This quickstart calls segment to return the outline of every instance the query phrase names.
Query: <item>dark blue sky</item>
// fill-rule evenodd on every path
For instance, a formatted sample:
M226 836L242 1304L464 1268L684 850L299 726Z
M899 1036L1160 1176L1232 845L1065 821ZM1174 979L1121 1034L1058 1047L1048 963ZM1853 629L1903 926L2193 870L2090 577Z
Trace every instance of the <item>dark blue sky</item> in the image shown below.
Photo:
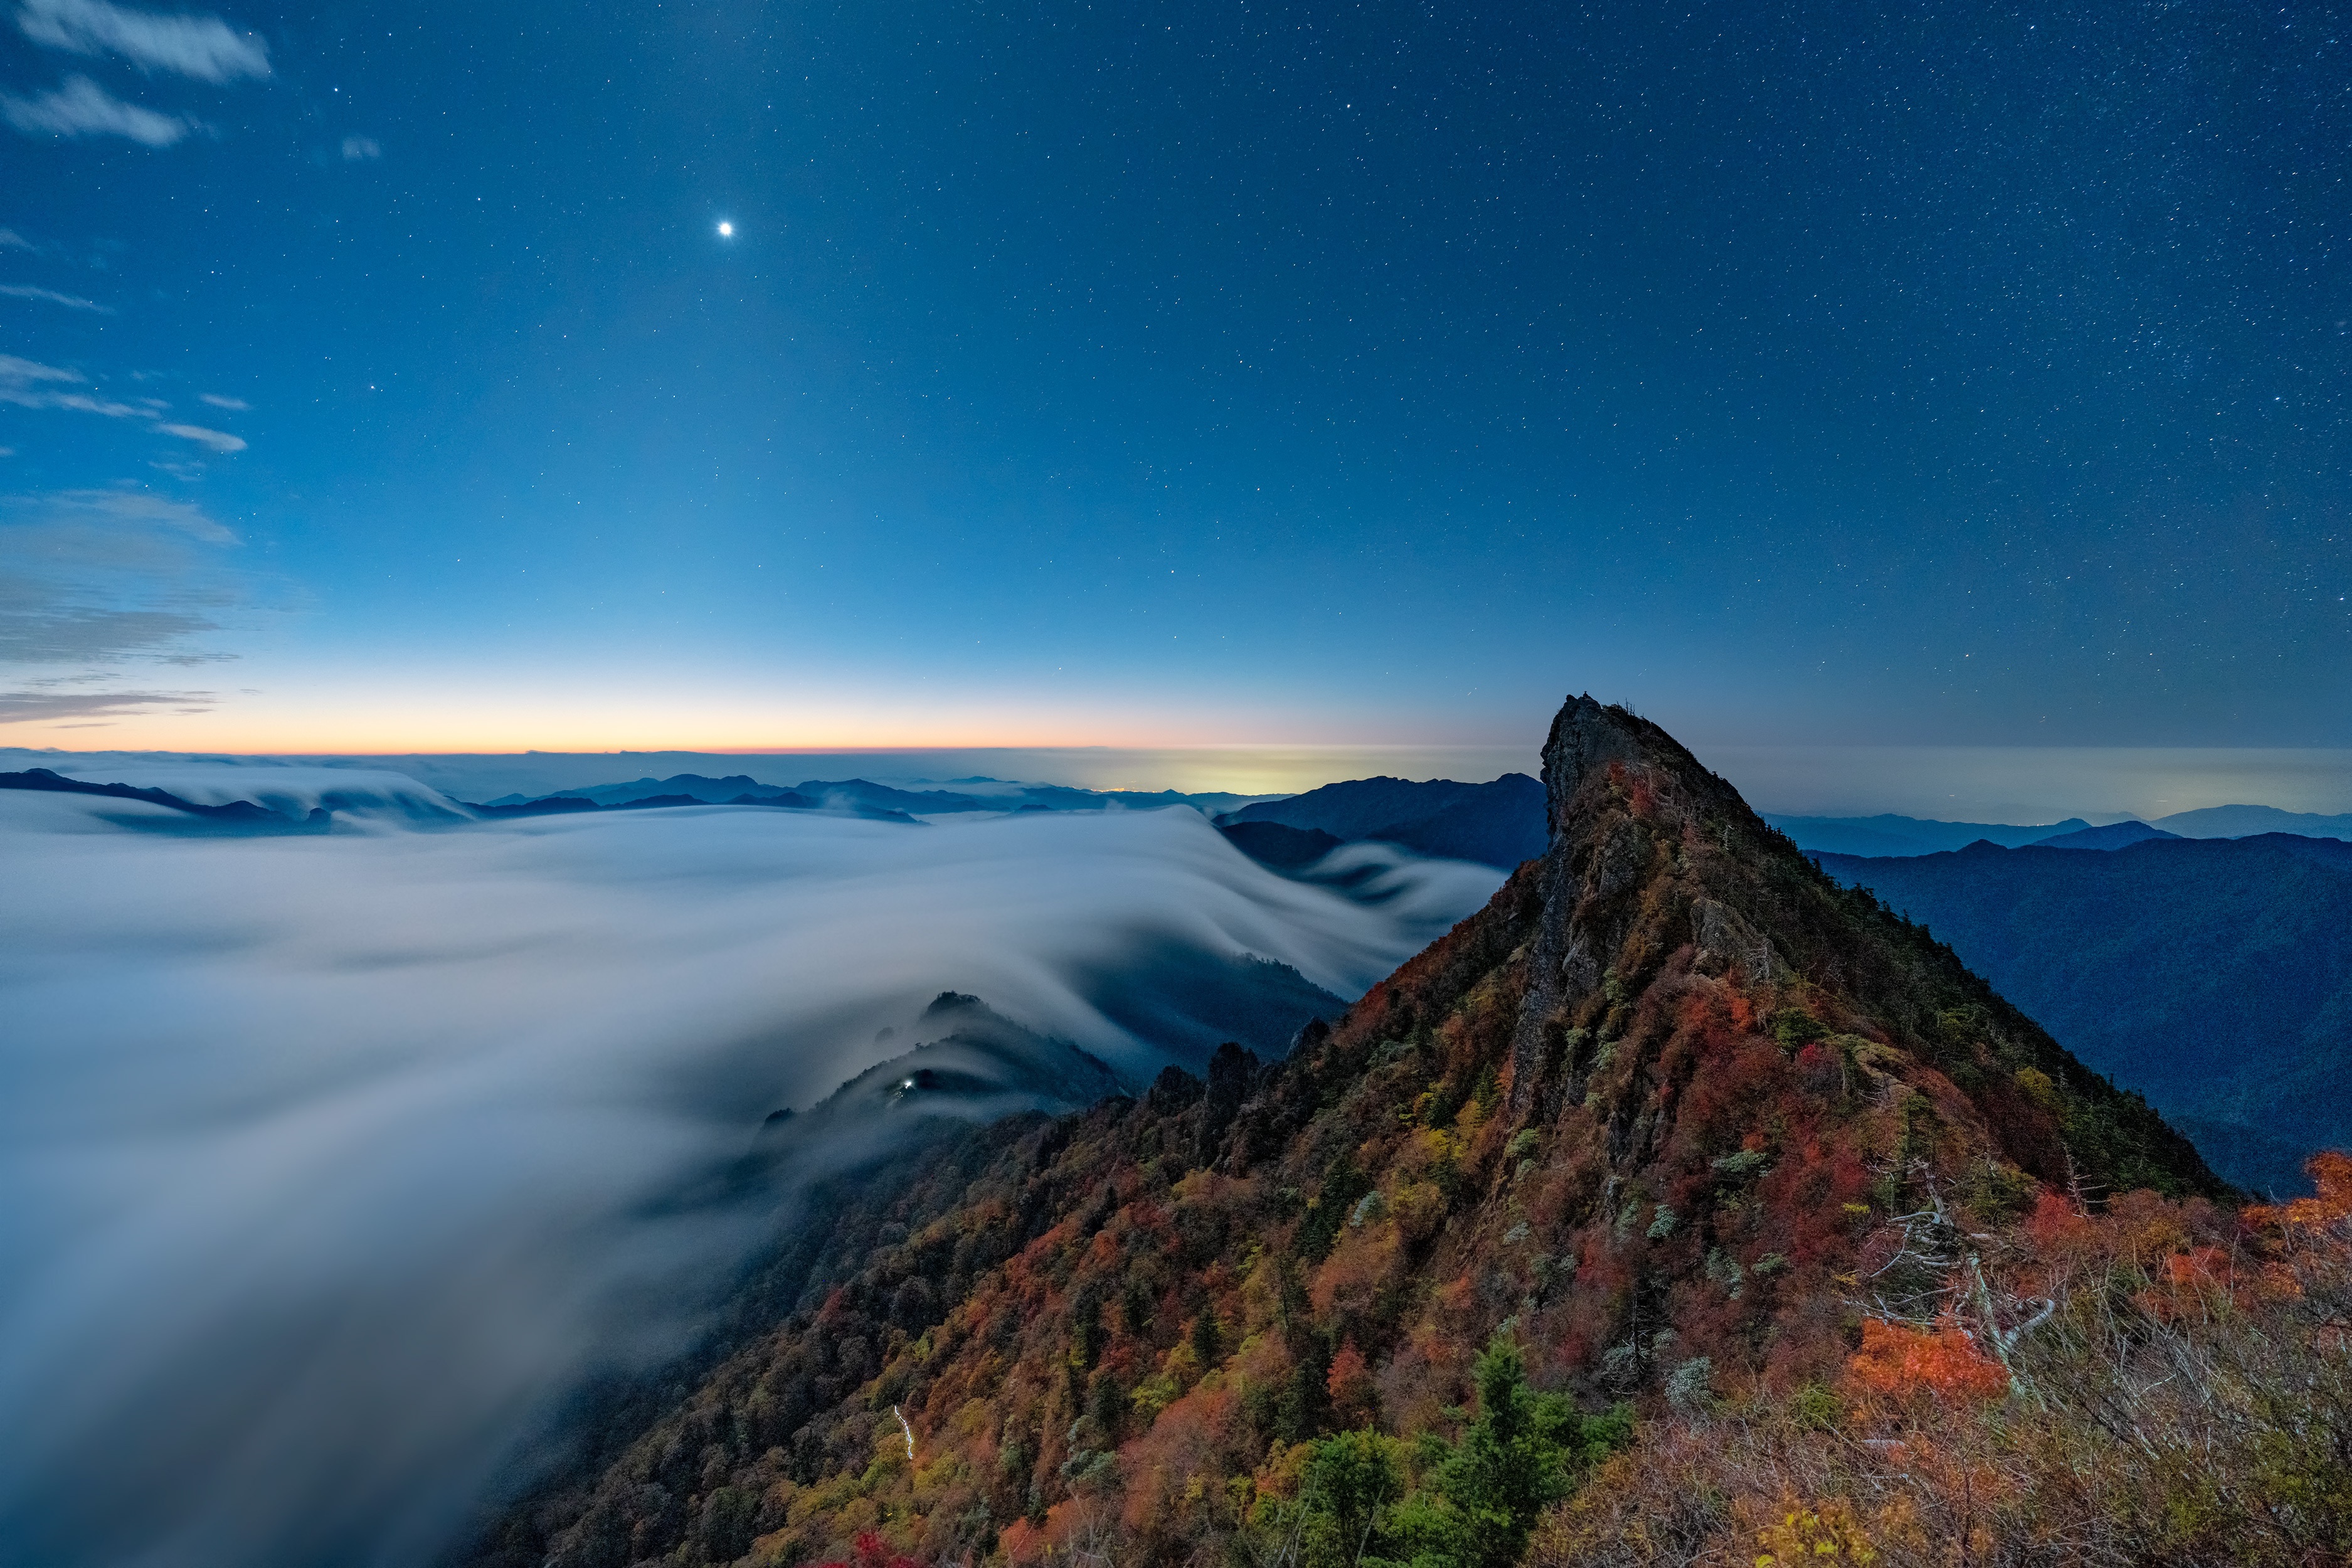
M2346 509L2352 69L2334 12L2234 5L1510 7L1393 5L422 5L222 10L220 27L94 0L18 0L0 53L0 638L14 743L242 749L1530 739L1567 689L1626 699L1696 740L2352 745L2352 521Z

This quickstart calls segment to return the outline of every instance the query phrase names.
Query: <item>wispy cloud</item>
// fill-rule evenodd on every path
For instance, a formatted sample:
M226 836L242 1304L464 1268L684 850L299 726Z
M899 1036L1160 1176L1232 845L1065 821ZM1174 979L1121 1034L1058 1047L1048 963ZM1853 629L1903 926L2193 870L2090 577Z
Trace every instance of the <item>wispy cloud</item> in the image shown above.
M84 692L23 689L0 692L0 724L73 719L131 717L161 710L192 713L210 711L216 702L215 694L208 692L121 691Z
M88 382L80 373L0 353L0 402L27 408L58 408L91 413L109 417L150 417L153 410L102 397L77 389Z
M37 248L32 243L12 229L0 227L0 250L18 249L31 251Z
M200 401L221 409L238 412L248 411L251 406L247 402L236 397L212 394L205 394L200 395Z
M267 47L259 38L236 31L216 16L163 15L116 6L104 0L25 0L16 17L21 32L35 43L89 57L110 51L131 60L143 70L163 69L214 83L271 76Z
M67 294L37 286L0 284L0 296L46 301L68 308L109 315L116 314L111 307L85 298Z
M0 721L64 717L106 711L108 703L183 701L201 694L88 691L118 679L107 668L128 661L188 667L234 658L195 640L223 629L215 616L244 602L244 583L225 565L220 551L237 543L236 534L197 506L137 489L72 490L0 499L0 665L52 672L0 696Z
M177 500L140 489L90 488L28 495L0 497L0 526L55 528L65 527L89 531L152 530L182 536L206 544L226 546L239 543L238 536L194 503ZM119 558L110 554L99 557L110 564L121 564Z
M195 425L163 421L160 415L170 405L159 398L142 398L136 404L123 402L82 390L89 381L81 373L0 353L0 402L27 408L56 409L90 413L103 416L152 419L156 432L196 443L217 454L227 455L247 449L248 442L235 435ZM222 408L241 410L247 406L240 401L207 395L204 400Z
M76 76L57 89L28 100L0 92L0 111L16 129L27 135L48 135L73 138L87 135L121 135L147 146L162 149L184 138L194 127L194 121L118 100L85 77Z
M246 449L248 444L242 438L230 434L196 426L164 422L156 426L161 432L201 444L217 453L227 455Z
M378 159L383 155L380 144L372 138L361 136L347 136L341 143L341 155L347 161L365 161Z
M0 663L48 665L146 656L169 664L207 662L200 658L173 652L185 637L220 629L215 622L201 615L157 610L110 610L88 607L26 606L9 602L20 596L0 581Z
M79 383L85 379L78 373L11 355L0 354L0 400L17 401L7 395L10 387L19 388L43 383Z

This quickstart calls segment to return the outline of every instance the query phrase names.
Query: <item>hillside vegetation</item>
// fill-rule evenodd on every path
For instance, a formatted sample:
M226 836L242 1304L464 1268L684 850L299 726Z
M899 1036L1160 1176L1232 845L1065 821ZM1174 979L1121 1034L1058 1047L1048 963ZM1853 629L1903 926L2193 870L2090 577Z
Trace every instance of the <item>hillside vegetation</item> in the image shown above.
M2157 840L2099 855L2054 847L2000 849L1986 844L1956 853L1900 859L1816 857L1842 882L1871 888L1889 905L1924 923L2089 1065L2140 1089L2233 1182L2281 1194L2308 1191L2300 1168L2315 1151L2352 1145L2352 843L2282 835L2231 840Z
M517 1568L735 1563L1132 1563L1484 1568L1590 1563L2311 1563L2352 1546L2344 1331L2352 1165L2296 1211L2232 1215L2219 1180L2146 1105L2084 1069L1917 928L1828 879L1654 725L1583 698L1561 711L1545 752L1549 846L1476 914L1272 1065L1229 1047L1199 1080L1171 1068L1141 1097L973 1131L935 1150L878 1221L845 1219L792 1306L632 1438L604 1433L610 1465L525 1500L486 1536L476 1561Z

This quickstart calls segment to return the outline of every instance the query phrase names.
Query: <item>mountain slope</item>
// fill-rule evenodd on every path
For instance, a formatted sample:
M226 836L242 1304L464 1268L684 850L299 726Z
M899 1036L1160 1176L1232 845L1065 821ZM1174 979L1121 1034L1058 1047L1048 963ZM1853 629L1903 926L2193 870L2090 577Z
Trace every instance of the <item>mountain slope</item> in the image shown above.
M2352 843L2273 834L2254 838L2151 840L2105 855L1979 846L1958 853L1900 859L1816 857L1842 882L1872 888L1892 906L1924 922L2092 1067L2143 1091L2233 1180L2260 1190L2303 1191L2302 1162L2320 1148L2352 1144Z
M731 1354L596 1478L520 1505L487 1539L478 1563L566 1568L638 1563L792 1564L845 1553L863 1532L929 1561L1041 1563L1066 1553L1174 1564L1307 1551L1308 1568L1405 1556L1490 1568L1515 1559L1539 1507L1623 1438L1605 1405L1701 1413L1721 1398L1777 1400L1837 1377L1867 1301L1890 1313L1941 1298L1906 1258L1926 1212L1963 1237L2012 1224L2053 1186L2218 1194L2219 1181L2144 1104L2088 1072L1919 930L1830 879L1654 725L1582 698L1562 710L1545 751L1547 847L1474 915L1275 1064L1222 1049L1202 1082L1171 1068L1149 1091L957 1156L987 1163L958 1202L910 1201L876 1233L861 1267L804 1293L772 1330ZM1362 1529L1332 1523L1351 1474Z
M1289 798L1248 805L1217 819L1222 826L1265 823L1329 834L1342 841L1380 840L1425 855L1472 860L1509 869L1544 851L1543 786L1522 774L1511 773L1482 785L1445 781L1417 782L1384 777L1332 784Z

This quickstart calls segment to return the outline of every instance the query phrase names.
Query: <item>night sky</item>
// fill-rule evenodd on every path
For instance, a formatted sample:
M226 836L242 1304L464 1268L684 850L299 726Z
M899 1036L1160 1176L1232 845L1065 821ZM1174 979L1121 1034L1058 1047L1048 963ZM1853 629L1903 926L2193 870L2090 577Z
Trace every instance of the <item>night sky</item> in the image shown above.
M2332 11L2229 5L1574 6L414 4L161 14L90 0L15 0L0 61L0 734L8 744L304 751L544 747L1532 741L1564 691L1626 700L1694 740L1759 743L2352 745L2352 517L2347 508L2352 52Z

